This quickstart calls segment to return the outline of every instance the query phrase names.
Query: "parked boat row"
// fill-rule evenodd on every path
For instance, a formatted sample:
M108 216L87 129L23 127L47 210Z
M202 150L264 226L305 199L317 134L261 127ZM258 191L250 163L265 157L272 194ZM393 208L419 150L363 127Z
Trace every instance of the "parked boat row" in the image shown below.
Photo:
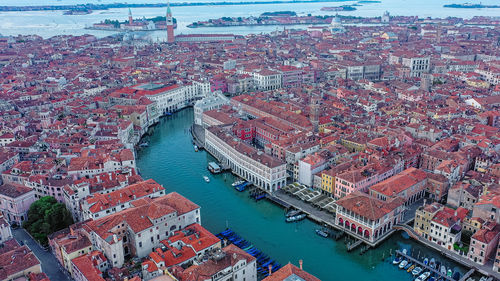
M394 265L398 265L399 269L405 270L409 273L416 277L415 281L423 281L427 280L432 281L439 281L444 280L447 278L451 278L455 280L460 280L460 273L457 271L453 272L451 268L446 269L446 266L433 258L430 259L426 257L420 262L422 263L417 262L413 263L410 258L406 259L405 256L407 256L407 250L403 249L402 254L404 255L395 257L392 262Z
M216 235L216 236L222 240L226 239L225 240L235 245L249 254L256 258L257 266L257 271L260 276L259 280L263 279L269 275L269 267L271 267L271 272L275 272L281 268L281 265L266 255L261 251L255 247L249 242L244 239L238 235L230 229L226 229L226 230Z

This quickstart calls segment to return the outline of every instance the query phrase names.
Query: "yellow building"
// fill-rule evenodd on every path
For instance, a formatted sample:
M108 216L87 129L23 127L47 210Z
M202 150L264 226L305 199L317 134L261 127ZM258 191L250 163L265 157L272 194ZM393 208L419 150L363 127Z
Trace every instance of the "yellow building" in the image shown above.
M348 139L344 138L342 139L341 140L341 144L345 147L350 151L355 151L359 152L360 151L364 151L366 148L366 141L361 140L357 140L350 138Z
M414 229L416 233L427 240L430 232L430 224L433 218L437 212L444 207L440 204L434 201L434 203L427 205L422 206L417 209L415 213Z
M321 173L322 177L321 189L326 193L333 195L334 189L335 180L335 176L333 176L328 172L332 171L330 170Z

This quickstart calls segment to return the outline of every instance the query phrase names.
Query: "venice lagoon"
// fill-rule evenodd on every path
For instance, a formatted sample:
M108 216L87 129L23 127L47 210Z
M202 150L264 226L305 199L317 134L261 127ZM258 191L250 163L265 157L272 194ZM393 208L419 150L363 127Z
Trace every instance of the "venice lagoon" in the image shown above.
M337 6L356 3L358 1L336 1L331 2L313 3L301 3L217 6L185 6L172 8L173 15L179 23L175 34L210 33L230 33L244 35L255 33L267 33L276 30L277 26L242 26L224 27L188 28L187 25L195 21L224 17L235 17L258 16L263 12L282 11L287 10L296 12L300 15L332 15L336 13L320 11L323 6ZM63 15L63 11L4 12L0 12L0 35L36 34L45 38L63 34L75 35L92 34L98 37L102 37L118 33L114 31L90 30L84 28L107 19L123 21L127 19L128 8L116 8L118 9L99 10L87 15ZM476 9L465 9L443 8L443 4L461 3L465 1L453 0L382 0L381 3L365 3L357 7L356 11L340 12L338 14L367 17L380 16L387 10L393 15L415 16L422 17L455 17L470 18L474 16L499 16L499 9L490 8ZM145 3L157 3L166 1L158 0L103 1L66 0L62 1L52 0L42 0L38 1L28 0L0 0L0 6L5 5L67 5L88 2L105 4L112 2ZM165 16L166 8L132 8L134 18ZM135 32L136 37L145 37L154 41L163 41L166 36L166 31L155 31L151 32ZM466 2L489 5L498 4L498 0L470 0ZM192 0L188 2L223 2L223 0ZM287 26L287 28L305 29L308 25ZM172 0L171 2L185 2L182 0ZM230 0L236 2L245 0Z
M230 173L211 175L207 169L207 162L215 160L205 151L194 152L189 128L193 121L193 109L189 108L162 119L151 135L146 137L149 146L138 151L137 164L142 176L146 179L152 178L164 186L168 192L177 192L199 205L201 209L201 221L203 226L215 234L229 227L247 240L283 265L289 262L298 265L299 258L304 261L304 269L324 281L345 280L355 281L412 280L410 274L392 265L387 257L397 249L407 248L414 256L435 257L447 266L464 273L465 269L450 261L446 261L440 254L424 247L400 233L396 233L378 247L360 255L360 248L348 254L343 239L338 241L323 238L315 234L314 229L321 227L308 220L293 224L285 223L283 209L265 200L257 202L250 198L247 192L238 192L231 185L234 179ZM210 183L206 183L203 178L204 174L210 178Z

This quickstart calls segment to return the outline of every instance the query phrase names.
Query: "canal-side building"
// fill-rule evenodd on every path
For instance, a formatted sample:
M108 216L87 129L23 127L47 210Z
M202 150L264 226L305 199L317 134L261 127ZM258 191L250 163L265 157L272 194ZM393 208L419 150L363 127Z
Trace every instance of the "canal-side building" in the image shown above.
M425 239L428 239L430 231L430 223L436 213L444 208L444 206L436 202L426 205L424 200L424 205L418 208L415 213L414 225L414 229L417 234L421 236Z
M234 245L230 244L222 249L222 250L208 256L208 260L198 265L193 265L182 271L180 269L175 272L178 279L184 281L200 281L223 280L246 281L257 281L257 267L256 258L247 253Z
M126 257L136 257L143 258L156 248L161 246L161 241L168 238L173 235L177 230L181 230L194 223L201 223L200 214L200 207L179 194L174 192L155 199L145 198L137 200L132 203L133 207L124 210L100 219L88 221L82 226L84 233L92 243L93 247L103 252L112 267L122 267Z
M96 193L84 199L81 203L81 215L84 220L101 218L110 215L128 208L131 206L131 202L145 197L152 198L162 197L165 193L165 188L152 179L148 180L133 184L118 190L105 194Z
M290 263L289 263L267 277L262 280L265 281L288 281L292 280L305 281L321 281L311 274L303 270L303 261L299 259L300 268Z
M356 191L336 201L337 206L336 213L336 224L351 235L370 243L375 244L389 234L394 226L403 220L404 212L404 200L399 197L391 198L386 201L381 200L362 192Z
M221 164L230 168L233 172L261 189L271 193L286 185L286 164L282 161L276 158L266 154L233 136L230 132L226 131L219 127L210 127L205 130L205 149L211 154L218 159Z
M496 254L497 247L500 235L500 225L493 221L488 221L482 225L481 229L475 232L473 236L471 237L470 246L468 254L468 258L473 261L479 264L483 265L487 263L491 256ZM495 258L495 256L492 257Z

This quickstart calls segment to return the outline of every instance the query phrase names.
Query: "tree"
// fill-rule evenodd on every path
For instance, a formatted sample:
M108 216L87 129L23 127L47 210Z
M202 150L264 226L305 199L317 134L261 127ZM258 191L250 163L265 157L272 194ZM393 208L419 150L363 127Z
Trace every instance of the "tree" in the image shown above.
M34 202L30 207L28 214L28 219L23 223L23 227L30 233L35 240L44 245L48 244L47 236L55 232L68 227L74 222L70 212L66 208L64 204L60 203L53 197L49 196L45 196Z

